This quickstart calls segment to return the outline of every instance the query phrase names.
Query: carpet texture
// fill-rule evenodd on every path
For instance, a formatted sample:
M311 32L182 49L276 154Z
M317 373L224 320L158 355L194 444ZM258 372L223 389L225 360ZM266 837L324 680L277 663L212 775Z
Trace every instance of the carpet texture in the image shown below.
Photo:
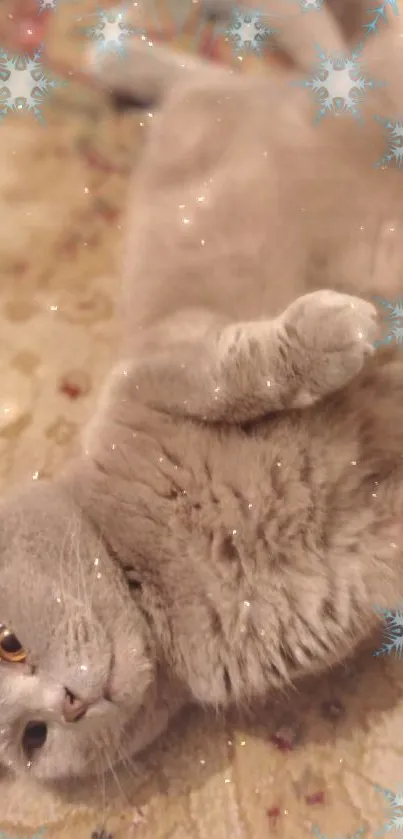
M403 783L403 660L372 656L378 639L353 662L320 681L306 683L287 701L274 701L247 721L229 719L225 723L191 708L164 738L131 767L97 786L41 789L29 779L16 781L5 774L0 777L0 825L7 839L48 837L54 839L246 839L332 837L373 837L394 810L378 786L398 793ZM114 354L114 302L119 286L119 246L128 170L135 164L149 116L139 114L118 116L110 110L105 100L73 82L68 85L57 90L46 109L46 127L21 114L10 115L0 124L0 474L2 492L27 475L34 480L53 474L75 450L80 429L91 413L99 388ZM77 33L85 3L62 3L52 15L48 52L75 67L79 66L82 44Z

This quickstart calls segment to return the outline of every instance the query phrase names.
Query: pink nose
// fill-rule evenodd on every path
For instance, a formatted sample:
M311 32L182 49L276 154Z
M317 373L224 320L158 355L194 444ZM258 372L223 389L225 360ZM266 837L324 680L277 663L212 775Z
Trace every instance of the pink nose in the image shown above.
M65 697L62 704L62 713L63 717L66 722L75 722L84 717L88 709L89 705L83 700L77 697L66 688L65 691Z

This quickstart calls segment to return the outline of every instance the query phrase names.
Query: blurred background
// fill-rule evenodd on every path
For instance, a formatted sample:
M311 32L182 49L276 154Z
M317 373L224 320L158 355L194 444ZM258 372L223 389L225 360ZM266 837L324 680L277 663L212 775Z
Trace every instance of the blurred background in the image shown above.
M144 134L153 115L140 112L116 114L104 93L96 89L83 72L83 54L101 17L98 5L81 0L2 0L0 7L0 81L4 86L0 91L0 285L1 305L0 356L2 391L0 397L0 482L17 480L28 473L47 475L70 453L80 424L91 409L92 399L111 357L113 332L113 303L119 287L119 244L128 176L136 165ZM222 27L203 27L198 6L189 0L146 0L142 13L147 32L181 49L200 50L220 60L260 65L253 56L235 56ZM9 89L21 93L22 78L32 78L36 109L28 111L22 99L9 108ZM123 7L125 22L138 18L138 3ZM116 15L116 7L105 2L104 10Z

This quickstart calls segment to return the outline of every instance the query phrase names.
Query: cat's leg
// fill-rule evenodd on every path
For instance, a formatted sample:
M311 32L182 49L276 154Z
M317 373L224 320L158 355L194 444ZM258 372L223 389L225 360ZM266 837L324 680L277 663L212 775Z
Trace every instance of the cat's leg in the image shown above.
M299 298L276 319L220 325L207 315L184 312L148 332L147 337L135 349L135 359L124 364L115 373L119 382L123 371L134 400L163 412L210 421L243 422L261 417L271 412L308 406L327 394L347 384L361 369L367 355L372 353L377 329L375 307L361 299L331 291L317 291Z

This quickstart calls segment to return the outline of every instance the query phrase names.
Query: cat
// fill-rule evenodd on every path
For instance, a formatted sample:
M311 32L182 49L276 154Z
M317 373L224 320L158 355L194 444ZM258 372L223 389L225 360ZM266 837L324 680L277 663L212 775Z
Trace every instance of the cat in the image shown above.
M299 97L283 104L280 77L270 100L279 107L276 126L261 103L272 94L267 80L242 77L194 59L180 59L159 48L143 52L134 44L130 62L91 65L93 73L118 92L128 92L136 99L158 92L160 104L130 195L123 277L122 342L118 363L107 380L94 418L83 435L82 453L51 481L30 482L0 501L0 761L18 774L26 771L43 780L85 775L127 758L152 740L187 701L222 709L233 703L241 706L295 683L300 675L321 672L350 654L378 621L374 605L392 607L402 597L401 529L403 435L399 422L403 400L400 354L372 352L377 328L374 306L360 295L386 289L380 273L365 274L366 244L349 272L341 270L335 243L350 242L340 213L332 238L329 205L343 183L363 183L362 196L352 194L346 217L372 221L364 163L370 150L357 159L353 126L351 144L341 148L341 137L351 138L347 125L332 132L313 129ZM288 152L291 126L303 149L299 165ZM331 196L326 196L320 179L327 170ZM318 268L318 254L327 252L329 261ZM293 195L281 187L281 178L295 187ZM324 241L316 230L322 220ZM388 276L389 289L399 279Z

